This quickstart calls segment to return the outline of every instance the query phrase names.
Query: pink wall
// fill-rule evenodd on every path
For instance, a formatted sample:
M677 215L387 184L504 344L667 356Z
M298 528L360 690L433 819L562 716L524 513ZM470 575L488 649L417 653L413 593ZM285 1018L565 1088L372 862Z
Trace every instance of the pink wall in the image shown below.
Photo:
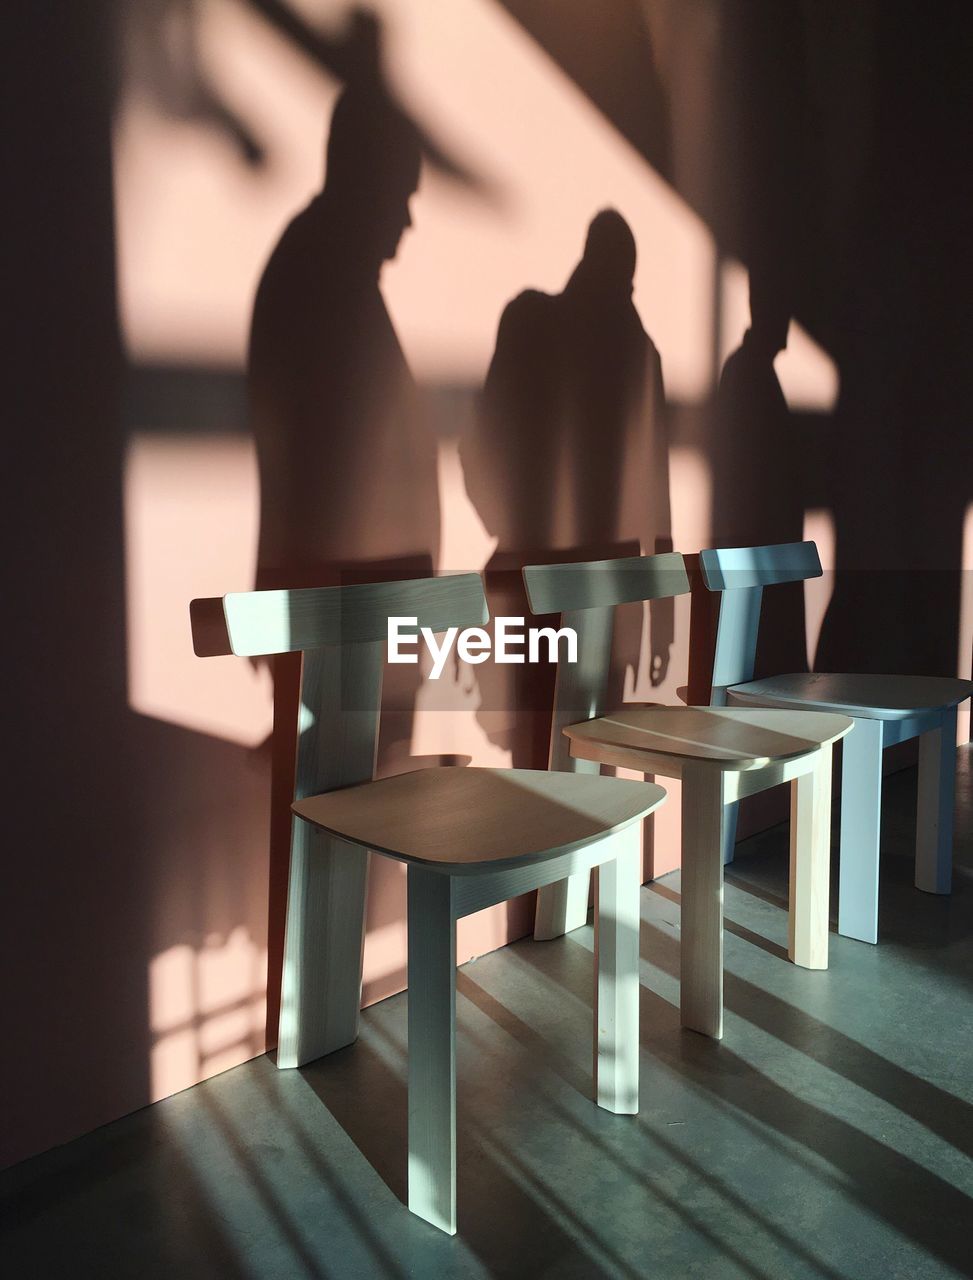
M957 570L973 566L969 446L954 431L970 395L951 265L969 249L944 195L941 160L951 134L935 103L909 102L913 145L897 149L903 31L867 6L822 26L810 5L799 22L771 5L762 24L740 27L719 0L544 4L478 0L376 2L386 80L428 144L411 228L380 286L414 386L427 452L424 510L437 509L423 545L407 545L375 517L332 560L424 553L438 569L480 569L521 552L563 553L586 537L692 551L714 539L814 535L840 578L827 577L805 611L810 652L862 669L969 671L973 606ZM246 0L156 0L122 7L115 29L82 6L64 22L32 17L19 58L23 169L13 176L12 413L3 502L21 536L10 563L18 609L6 626L12 687L12 881L2 905L6 1018L4 1163L36 1153L262 1052L273 1036L286 866L287 731L273 736L273 684L266 666L192 656L187 601L253 586L258 564L263 474L247 417L245 361L254 289L284 224L320 188L327 120L355 54L344 0L305 3L305 48ZM609 521L588 461L605 443L589 433L552 482L557 510L529 547L513 545L497 518L478 414L502 312L526 288L559 294L579 260L591 216L608 205L624 214L638 245L633 301L662 361L668 412L626 443L613 486L629 495ZM379 765L390 772L420 757L467 756L477 764L543 763L544 709L514 713L515 693L497 674L463 675L397 696ZM776 370L788 402L786 510L777 524L747 494L785 488L759 441L726 433L714 405L721 366L748 326L746 267L771 264L791 290L795 320ZM675 702L689 675L689 600L675 607L667 666L651 680L663 630L635 615L618 643L619 695ZM383 859L372 879L365 961L366 1003L401 989L405 977L404 878ZM524 899L462 923L461 959L493 948L529 930L531 903ZM646 875L678 865L678 788L658 820ZM345 496L380 494L378 461ZM913 447L919 416L926 448Z

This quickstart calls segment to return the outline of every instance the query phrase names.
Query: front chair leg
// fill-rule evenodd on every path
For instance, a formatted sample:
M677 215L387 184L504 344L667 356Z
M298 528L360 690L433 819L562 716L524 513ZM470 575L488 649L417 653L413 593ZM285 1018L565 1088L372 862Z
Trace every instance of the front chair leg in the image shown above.
M853 730L842 740L842 750L838 934L873 944L877 942L880 848L883 726L880 720L855 718Z
M714 766L685 764L682 774L681 967L680 994L682 1026L718 1039L723 1035L723 833L725 817L725 786L723 773Z
M451 877L410 864L408 871L408 1202L410 1211L452 1236L456 1231L456 1124L455 1007L456 971L455 925Z
M723 820L723 834L722 838L723 858L724 865L730 865L734 862L739 812L739 801L726 805Z
M928 893L947 894L951 892L953 817L956 759L956 708L951 708L944 713L939 726L920 735L918 784L915 886Z
M640 824L636 823L609 837L614 857L598 867L595 924L596 981L595 986L594 1068L597 1104L614 1114L637 1114L639 1085L639 952L641 857Z
M812 769L792 780L791 793L789 908L789 931L788 954L794 964L811 969L828 968L832 762L832 748L829 744L815 751Z

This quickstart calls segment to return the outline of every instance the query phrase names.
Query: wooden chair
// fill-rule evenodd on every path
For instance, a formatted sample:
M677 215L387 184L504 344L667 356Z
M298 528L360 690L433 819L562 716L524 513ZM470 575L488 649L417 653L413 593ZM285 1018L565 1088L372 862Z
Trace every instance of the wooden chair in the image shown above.
M973 682L955 678L856 674L793 673L753 680L762 591L767 586L821 576L822 568L814 542L757 547L707 550L700 553L701 573L707 589L720 593L711 703L718 706L796 708L835 712L852 717L855 727L843 747L840 819L838 933L870 943L877 943L882 752L886 746L920 737L915 885L924 892L949 894L951 878L957 706L973 693ZM733 819L725 832L727 861L733 857Z
M228 641L221 649L249 657L302 650L301 706L277 1066L294 1068L351 1043L358 1034L368 850L405 862L408 876L408 1197L410 1210L450 1234L456 1231L455 1049L455 925L459 918L556 880L598 867L594 1041L595 1094L599 1106L622 1115L638 1110L639 821L664 801L664 789L650 784L523 770L437 767L372 781L388 617L413 617L433 631L481 625L487 618L482 582L476 573L441 578L343 587L228 594L221 601ZM212 637L213 601L196 601L197 653L220 652Z
M794 711L630 705L603 715L615 605L688 593L689 582L682 556L670 554L568 565L535 565L523 570L531 607L538 614L560 613L562 624L578 631L578 664L558 666L551 745L551 769L596 774L604 764L682 779L681 1024L719 1039L723 1029L723 879L722 834L728 811L738 799L784 782L792 782L789 955L795 964L814 969L827 968L832 744L852 728L846 716ZM534 938L552 938L585 922L589 876L581 871L575 877L546 886L539 894Z

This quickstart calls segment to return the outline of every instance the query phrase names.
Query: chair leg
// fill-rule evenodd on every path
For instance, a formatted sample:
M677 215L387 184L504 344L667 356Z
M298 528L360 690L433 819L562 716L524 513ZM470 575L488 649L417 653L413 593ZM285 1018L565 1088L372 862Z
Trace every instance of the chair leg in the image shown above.
M686 764L682 774L682 807L681 1018L683 1026L717 1039L723 1035L723 873L724 781L722 772L710 766Z
M641 866L640 823L636 823L610 837L615 857L598 868L595 925L596 980L595 984L594 1055L597 1105L616 1114L637 1114L639 1083L639 945Z
M731 865L735 858L735 848L737 832L739 811L739 803L735 802L726 806L723 819L723 834L722 838L723 860L724 865Z
M580 927L587 922L590 880L590 872L584 871L570 876L560 881L542 887L538 890L535 912L534 939L538 941L551 940Z
M410 1211L452 1236L456 1231L456 1105L455 1026L456 953L451 877L410 864L408 871L408 1200Z
M368 860L368 851L330 836L296 817L293 821L277 1059L278 1068L295 1068L349 1044L357 1038L361 998L363 933Z
M956 759L956 708L951 708L944 713L940 726L920 735L918 782L916 859L915 883L917 888L929 893L946 894L951 892L953 817Z
M840 834L840 853L838 930L839 934L869 943L877 943L883 734L882 721L856 718L852 731L843 740Z
M794 964L810 969L826 969L828 965L828 917L830 878L832 747L828 744L815 753L814 768L791 781L791 792L789 911L789 957Z

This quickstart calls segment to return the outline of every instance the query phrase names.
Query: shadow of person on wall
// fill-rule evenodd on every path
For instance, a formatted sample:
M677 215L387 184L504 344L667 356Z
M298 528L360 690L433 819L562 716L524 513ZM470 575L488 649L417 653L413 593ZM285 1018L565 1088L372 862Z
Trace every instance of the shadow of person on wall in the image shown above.
M598 212L588 228L583 254L562 292L553 296L530 288L511 301L503 313L475 427L462 447L468 494L498 546L486 570L492 615L529 612L520 581L520 568L531 561L594 559L668 548L670 535L667 434L661 361L632 301L637 246L628 223L616 210ZM554 672L524 665L512 668L515 688L508 693L505 671L483 667L481 721L493 740L513 750L515 763L542 765L546 762ZM652 683L660 683L666 674L673 631L671 602L662 602L652 616ZM642 615L638 608L617 626L621 660L638 668Z
M326 185L288 225L263 271L254 306L248 361L249 404L260 468L261 502L258 572L261 583L283 574L293 586L296 574L335 577L336 566L434 551L439 529L435 441L425 429L417 391L379 288L380 267L395 256L404 232L411 226L409 202L419 183L420 153L415 130L375 81L347 87L335 107L328 143Z
M774 366L775 358L786 349L791 315L789 292L778 273L763 267L754 267L749 278L751 323L738 349L727 357L720 379L715 405L717 465L714 480L714 544L722 546L766 545L799 541L803 538L804 503L801 482L801 466L789 408ZM807 670L803 583L779 585L764 594L756 662L756 674Z
M381 81L376 47L373 70L359 73L337 100L328 137L324 188L287 225L262 274L253 309L247 372L249 410L259 463L260 505L257 588L323 586L428 575L437 559L439 531L436 442L426 427L417 389L383 299L379 280L382 264L394 257L411 222L409 204L420 178L420 143L415 127L389 96ZM272 775L270 937L275 940L268 989L277 992L288 868L300 662L287 655L274 660L275 708ZM378 769L409 755L418 675L415 666L394 666L386 672ZM400 878L377 867L369 897L369 927L404 916L404 894Z

